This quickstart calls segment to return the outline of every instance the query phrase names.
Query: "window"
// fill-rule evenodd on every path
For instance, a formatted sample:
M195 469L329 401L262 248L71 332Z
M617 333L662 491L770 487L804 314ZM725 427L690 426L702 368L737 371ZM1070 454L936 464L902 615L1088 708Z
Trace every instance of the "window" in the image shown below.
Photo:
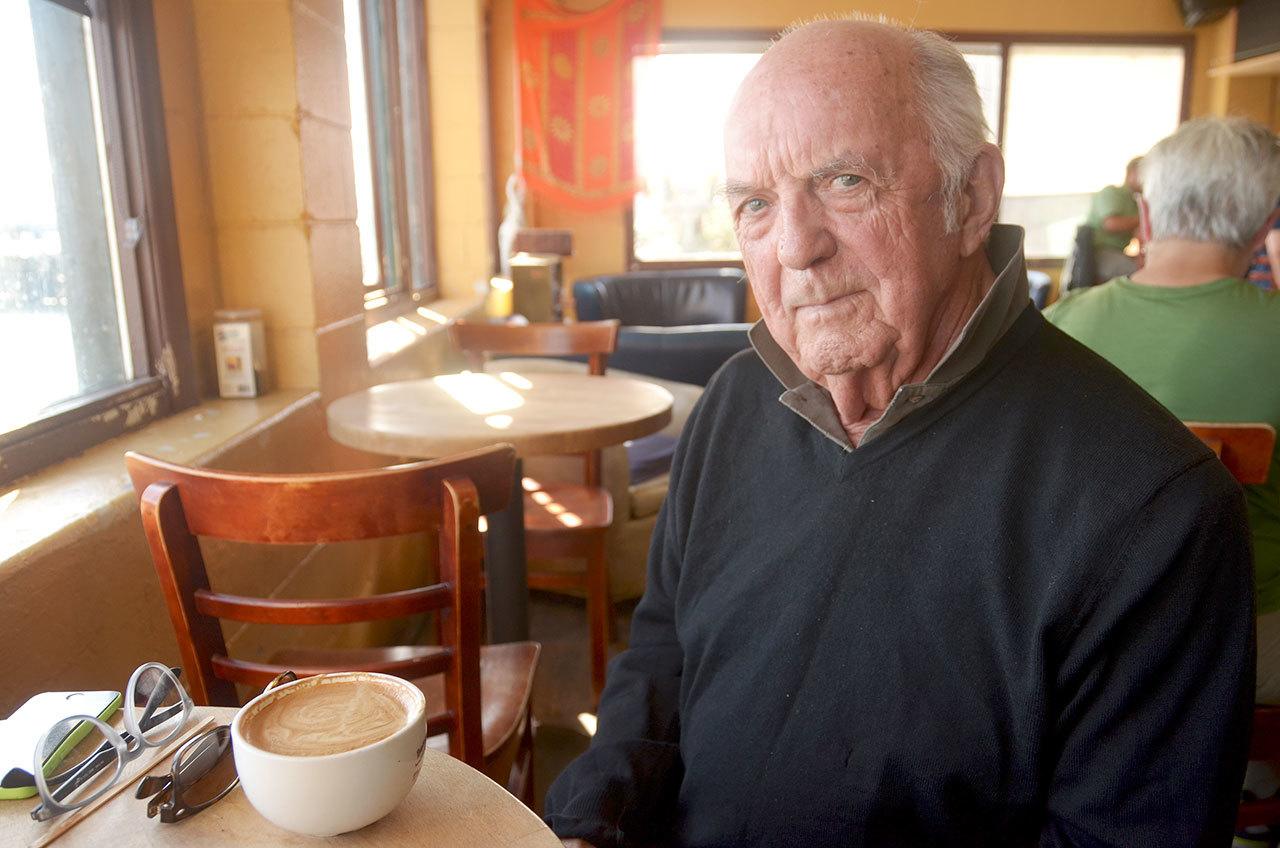
M435 288L434 232L423 8L421 0L344 0L357 212L367 309L375 309L404 294L428 294Z
M973 70L993 142L1001 143L1006 159L1006 183L1000 219L1027 229L1026 252L1029 258L1063 257L1069 252L1076 226L1084 219L1092 192L1123 180L1125 164L1175 129L1182 116L1188 40L1160 39L1166 43L1030 43L1007 37L955 40ZM714 264L739 261L728 211L715 192L723 182L722 128L733 93L767 44L761 41L678 41L663 45L660 54L635 60L636 160L646 188L636 196L632 210L632 263Z
M1002 45L981 43L957 42L956 47L961 51L974 74L977 89L982 101L984 117L989 129L988 139L993 142L998 141L998 133L1000 125L1000 92L1002 83L1004 60Z
M1008 84L1003 140L1007 176L1000 220L1022 225L1027 231L1025 250L1028 257L1065 257L1071 251L1075 230L1087 214L1092 194L1108 184L1122 184L1127 162L1175 130L1181 119L1185 53L1179 45L1011 44L1008 51Z
M150 3L146 0L91 5L80 0L31 0L0 4L0 78L6 79L6 128L0 140L0 282L0 483L196 400L177 253Z
M739 256L728 207L717 193L725 178L723 171L723 128L734 92L764 50L765 43L665 45L659 54L634 60L635 153L637 172L646 188L633 199L634 257L640 261L735 261Z

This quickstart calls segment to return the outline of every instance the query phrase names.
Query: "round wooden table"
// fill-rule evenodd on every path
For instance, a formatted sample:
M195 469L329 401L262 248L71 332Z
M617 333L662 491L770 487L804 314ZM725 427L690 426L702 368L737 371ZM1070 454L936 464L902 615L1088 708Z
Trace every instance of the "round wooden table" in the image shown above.
M168 825L146 817L146 801L134 799L135 782L55 839L54 846L110 846L116 848L131 846L309 846L330 843L351 846L473 846L477 848L560 848L561 843L531 810L483 774L440 752L426 748L420 776L406 799L390 815L360 830L327 839L298 835L282 830L257 814L239 786L222 800L184 822ZM0 845L29 845L48 833L57 821L36 824L27 815L39 798L0 801ZM235 708L198 707L193 722L212 715L221 723L231 723ZM164 774L171 766L172 756L165 756L144 773Z
M378 385L333 401L327 412L329 435L336 441L358 449L400 457L434 458L504 442L514 446L519 457L591 451L657 432L670 422L673 397L665 388L629 377L521 370L502 371L499 360L490 372L445 374L430 378ZM518 461L509 507L487 517L486 566L488 577L488 618L494 643L528 639L528 602L523 531L522 469Z
M375 386L339 399L328 407L328 430L334 440L362 450L398 456L438 457L504 442L512 444L519 456L577 453L593 450L656 432L671 421L672 395L663 387L630 378L569 373L504 371L496 373L460 373Z

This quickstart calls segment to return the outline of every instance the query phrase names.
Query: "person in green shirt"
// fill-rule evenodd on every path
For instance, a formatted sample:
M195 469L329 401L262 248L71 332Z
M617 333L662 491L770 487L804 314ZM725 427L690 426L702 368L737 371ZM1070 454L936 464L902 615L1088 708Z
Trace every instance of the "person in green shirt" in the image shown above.
M1143 161L1140 212L1144 232L1149 234L1144 268L1104 284L1074 293L1045 311L1048 320L1116 365L1182 420L1208 422L1265 422L1280 429L1280 376L1271 370L1280 362L1280 294L1263 291L1243 280L1253 254L1280 215L1275 199L1280 193L1280 148L1275 135L1262 125L1239 118L1207 118L1191 121L1155 146ZM1258 701L1280 704L1280 462L1273 456L1268 482L1245 488L1255 549L1256 602L1258 614Z
M1092 227L1098 279L1103 281L1132 272L1137 268L1136 260L1124 253L1138 226L1138 208L1136 196L1142 187L1140 175L1141 156L1127 163L1124 185L1108 185L1093 196L1085 223Z

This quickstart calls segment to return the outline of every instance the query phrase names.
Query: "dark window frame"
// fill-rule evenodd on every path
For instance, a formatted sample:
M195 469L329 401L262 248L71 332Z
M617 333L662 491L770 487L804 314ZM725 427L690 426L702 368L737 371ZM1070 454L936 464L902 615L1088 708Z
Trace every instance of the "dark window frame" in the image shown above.
M1072 33L1051 34L1023 32L957 31L938 31L952 42L996 44L1000 47L1001 69L1000 99L995 143L1004 148L1010 50L1013 45L1047 45L1062 44L1138 46L1164 45L1182 47L1184 56L1180 121L1189 119L1194 77L1195 39L1193 35L1162 34ZM708 260L641 260L635 256L634 203L627 203L624 216L624 265L630 270L672 270L717 267L743 267L742 259ZM708 29L675 28L662 30L661 43L771 41L780 35L780 31L767 29ZM1061 264L1061 259L1052 258L1038 261L1056 266Z
M90 18L103 122L102 130L108 146L108 176L135 379L125 384L71 399L48 408L39 419L0 436L0 484L6 483L199 402L199 391L187 320L164 117L152 0L115 0L110 5L99 0L44 0ZM139 226L136 244L128 246L126 222L134 218Z
M370 155L373 162L374 215L380 268L380 283L365 292L367 324L371 326L405 311L407 306L439 297L439 280L435 230L436 218L425 12L421 3L401 0L359 0ZM391 181L395 195L388 199L378 174L378 157L384 154L378 141L375 83L380 77L387 87ZM401 45L405 26L409 29L409 43L417 48L407 60L412 70L409 96L414 99L420 126L414 151L406 138L407 117ZM410 193L417 190L407 177L411 157L421 173L421 192L417 202L422 215L417 234L411 224ZM412 266L415 250L409 239L421 236L419 250L424 262L421 275L415 274ZM383 23L381 31L375 32L367 8L376 8ZM394 227L386 219L387 201L395 216Z

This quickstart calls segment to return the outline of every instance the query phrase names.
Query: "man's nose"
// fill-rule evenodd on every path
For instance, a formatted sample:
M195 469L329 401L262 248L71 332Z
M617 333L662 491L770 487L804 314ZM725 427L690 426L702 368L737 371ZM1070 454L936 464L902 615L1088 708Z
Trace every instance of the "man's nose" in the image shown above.
M783 203L780 219L781 229L777 245L778 259L783 266L797 270L803 270L832 256L836 248L836 240L827 227L820 205L814 197L802 196Z

